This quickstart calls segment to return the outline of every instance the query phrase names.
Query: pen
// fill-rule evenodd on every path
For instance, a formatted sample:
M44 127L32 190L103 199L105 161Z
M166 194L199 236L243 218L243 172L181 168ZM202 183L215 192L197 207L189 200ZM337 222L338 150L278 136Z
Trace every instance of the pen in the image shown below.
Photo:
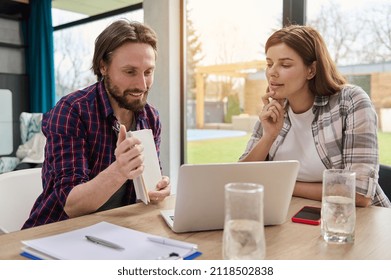
M149 240L153 242L154 242L165 245L172 246L185 249L190 249L195 250L197 249L197 245L193 244L189 244L184 242L179 241L165 238L149 236L148 239Z
M87 240L96 244L97 244L111 248L119 250L123 250L126 249L112 242L99 238L92 236L86 235L88 236L85 236Z

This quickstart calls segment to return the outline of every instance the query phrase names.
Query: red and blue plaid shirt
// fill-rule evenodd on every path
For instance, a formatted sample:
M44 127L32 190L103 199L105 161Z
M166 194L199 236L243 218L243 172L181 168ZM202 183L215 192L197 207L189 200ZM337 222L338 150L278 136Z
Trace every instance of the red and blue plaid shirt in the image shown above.
M66 200L73 187L91 180L115 161L114 151L116 147L117 135L115 128L118 122L113 113L103 82L99 82L81 90L77 91L62 98L54 108L44 115L42 122L42 130L47 140L45 151L45 159L42 170L43 192L36 200L29 217L22 228L27 228L68 219L67 215L64 210ZM159 156L160 146L161 125L157 110L147 103L143 111L135 114L136 129L152 129L157 150ZM126 205L134 203L136 199L132 182L128 180L126 184L126 191L122 203Z

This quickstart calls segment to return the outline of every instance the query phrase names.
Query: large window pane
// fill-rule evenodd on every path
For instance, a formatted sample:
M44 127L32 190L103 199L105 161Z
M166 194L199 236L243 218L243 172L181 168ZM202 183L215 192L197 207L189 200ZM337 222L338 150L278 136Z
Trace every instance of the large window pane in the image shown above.
M186 108L187 146L185 160L190 163L225 162L237 161L244 149L260 108L262 92L265 92L266 84L264 73L264 53L263 46L268 36L276 29L281 27L282 15L282 1L271 1L247 0L238 1L216 0L186 0L186 39L187 43L186 58Z
M138 21L143 22L143 13L141 9L133 12L126 13L95 21L60 30L54 32L54 50L55 68L56 90L56 99L58 100L63 96L78 89L83 88L95 82L96 78L91 70L95 38L112 22L119 18L125 18ZM61 22L70 22L69 18L75 20L83 18L83 15L58 10L56 11L52 10L53 16Z
M308 24L317 28L323 36L331 54L340 69L347 77L350 83L361 86L369 95L375 107L379 117L379 141L380 163L391 164L391 150L389 146L391 138L391 110L388 114L391 106L391 12L391 1L381 0L374 1L366 0L344 1L322 0L320 1L307 1L307 14Z
M73 22L77 20L83 19L88 17L88 15L86 15L74 12L64 10L53 8L52 9L52 24L54 27L57 26L68 23Z

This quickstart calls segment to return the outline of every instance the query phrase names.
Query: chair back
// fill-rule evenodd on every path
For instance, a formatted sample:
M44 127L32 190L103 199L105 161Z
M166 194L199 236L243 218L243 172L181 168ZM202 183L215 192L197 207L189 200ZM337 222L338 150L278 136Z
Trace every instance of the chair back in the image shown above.
M33 205L37 197L41 194L42 190L41 168L33 168L31 169L26 169L0 174L0 233L5 233L20 230L24 223L28 218Z
M389 199L391 200L391 166L380 164L379 173L379 179L378 181L380 186Z

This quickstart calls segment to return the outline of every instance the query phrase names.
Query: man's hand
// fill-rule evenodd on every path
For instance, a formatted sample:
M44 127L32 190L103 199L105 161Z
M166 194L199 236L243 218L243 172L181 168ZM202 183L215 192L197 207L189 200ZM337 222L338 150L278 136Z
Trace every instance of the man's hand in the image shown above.
M132 180L137 177L141 175L144 169L143 162L143 157L142 155L143 147L138 139L134 137L127 137L126 133L126 129L124 125L121 125L117 141L117 146L115 150L115 155L119 173L126 178Z
M170 181L169 177L165 176L163 176L161 180L158 183L156 187L156 191L150 191L148 192L151 202L155 202L156 203L163 200L168 196L170 195L171 189Z

